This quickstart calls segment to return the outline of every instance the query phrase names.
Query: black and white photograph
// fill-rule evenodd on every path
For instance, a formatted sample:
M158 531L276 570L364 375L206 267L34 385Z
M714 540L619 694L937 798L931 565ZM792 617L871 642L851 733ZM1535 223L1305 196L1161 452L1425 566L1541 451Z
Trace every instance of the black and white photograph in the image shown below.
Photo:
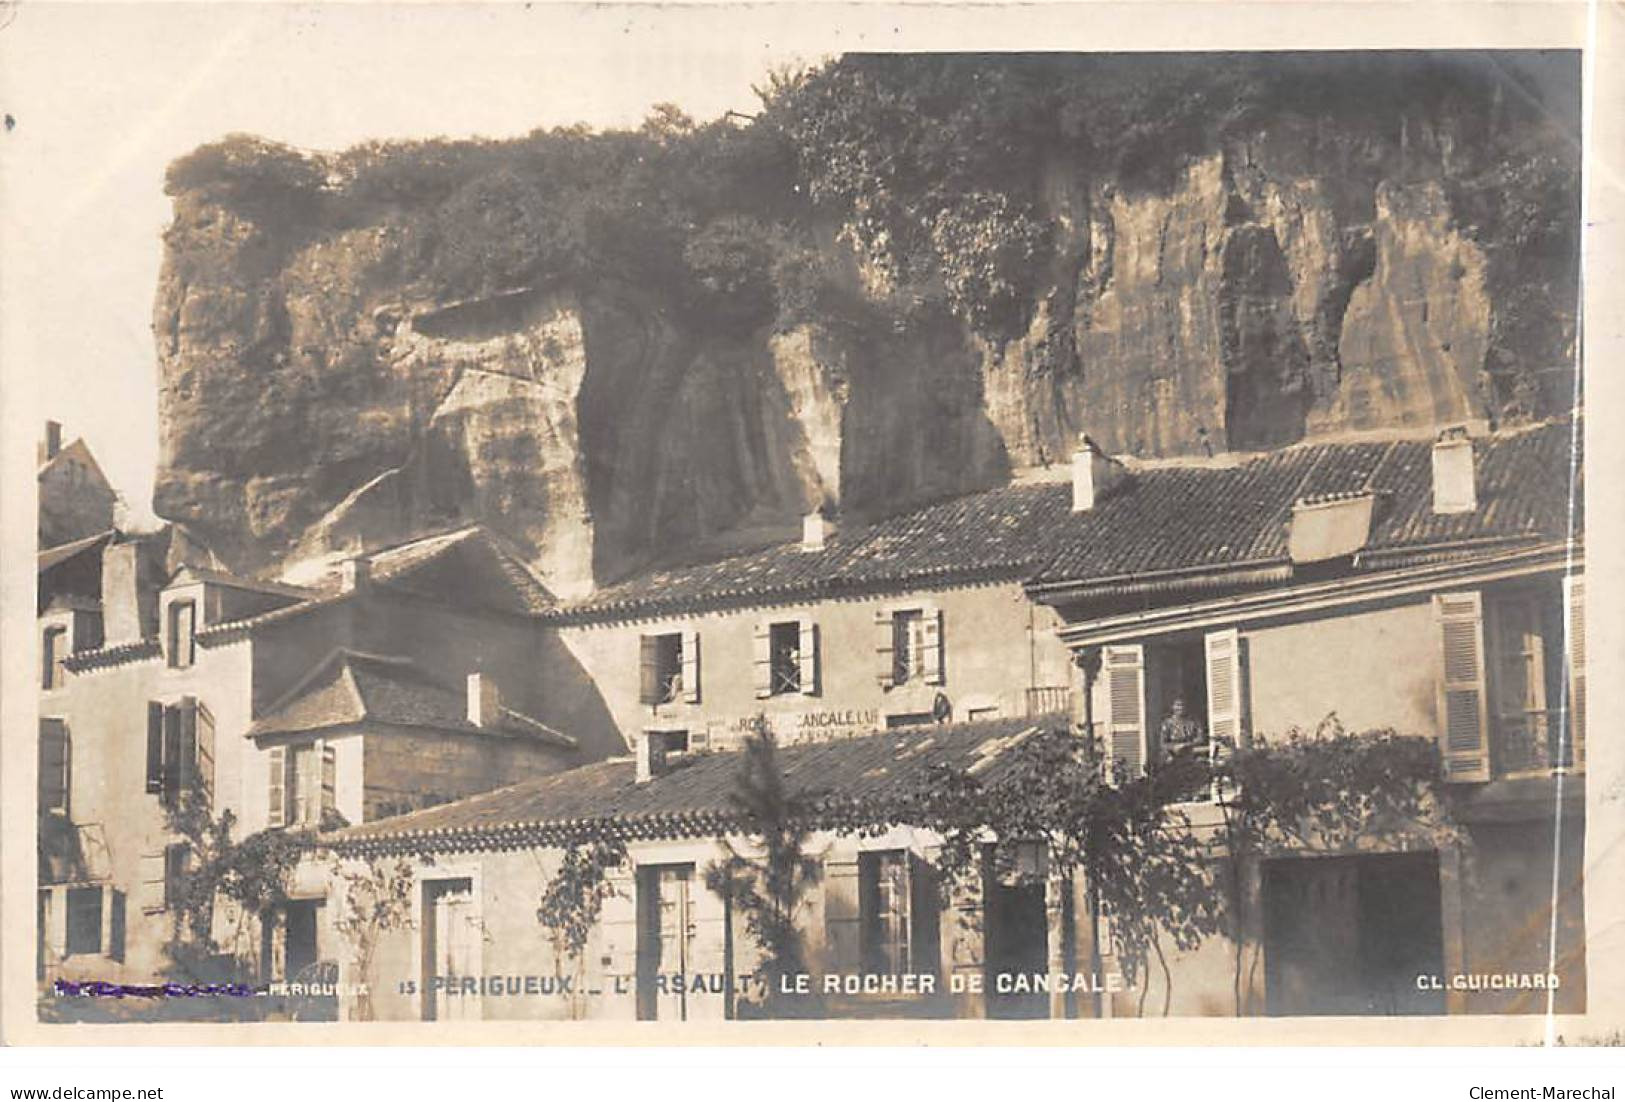
M1238 46L1186 36L1111 50L1083 4L1032 14L1068 33L919 36L919 11L794 10L543 5L0 4L6 450L6 982L7 1030L31 1044L140 1044L157 1027L205 1027L223 1043L576 1043L615 1036L637 1044L865 1043L1125 1043L1620 1044L1618 871L1620 768L1605 710L1620 639L1587 576L1588 434L1606 449L1615 416L1589 404L1584 299L1597 272L1586 181L1619 190L1591 147L1593 44L1567 36L1486 44ZM1603 694L1588 708L1588 629Z

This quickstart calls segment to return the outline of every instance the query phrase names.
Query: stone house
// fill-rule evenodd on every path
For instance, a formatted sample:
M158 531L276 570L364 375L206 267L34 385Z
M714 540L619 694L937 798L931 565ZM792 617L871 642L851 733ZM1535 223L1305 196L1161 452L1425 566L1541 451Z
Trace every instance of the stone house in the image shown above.
M114 527L117 495L84 440L79 438L64 446L60 422L48 421L38 452L38 547L52 548L105 533Z
M307 829L370 818L457 798L589 760L594 752L530 717L537 696L528 669L540 647L535 614L549 599L516 558L478 528L431 536L351 560L316 587L234 577L171 528L150 536L109 535L40 553L41 655L39 798L41 850L37 971L40 979L148 980L164 974L178 895L194 856L168 815L185 788L201 788L216 814L232 813L237 838L265 829ZM324 887L307 867L294 884L295 903L267 927L256 916L217 912L217 935L226 950L256 959L265 977L283 979L324 957L315 939Z

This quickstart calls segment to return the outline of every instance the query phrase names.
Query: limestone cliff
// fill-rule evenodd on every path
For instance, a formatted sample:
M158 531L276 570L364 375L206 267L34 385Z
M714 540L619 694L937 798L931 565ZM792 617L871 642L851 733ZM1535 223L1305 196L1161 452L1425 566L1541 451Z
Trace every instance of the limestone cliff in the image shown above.
M1575 323L1572 187L1577 163L1560 127L1519 124L1516 148L1499 160L1460 152L1501 110L1493 87L1482 101L1408 102L1369 127L1348 127L1287 104L1200 133L1169 153L1156 180L1059 137L1036 139L997 193L981 179L935 209L925 267L900 250L868 194L824 195L786 112L814 110L787 93L755 124L647 128L637 135L552 134L517 143L356 151L324 160L243 138L203 149L169 179L175 205L154 317L162 379L158 512L193 526L241 568L267 570L477 518L507 534L562 596L644 564L786 532L805 510L830 504L855 517L1000 483L1016 468L1061 461L1084 430L1112 450L1150 456L1261 449L1340 431L1551 415L1569 399ZM717 177L749 180L736 203ZM989 302L1014 323L983 323Z

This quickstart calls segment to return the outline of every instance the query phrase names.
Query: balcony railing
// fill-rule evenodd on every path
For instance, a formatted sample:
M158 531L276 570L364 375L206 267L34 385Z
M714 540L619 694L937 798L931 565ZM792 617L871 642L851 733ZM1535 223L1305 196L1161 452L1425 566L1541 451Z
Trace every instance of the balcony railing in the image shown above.
M1072 709L1072 690L1065 686L1027 688L1025 692L1025 715L1029 718L1042 715L1061 713L1070 714Z
M1497 774L1504 776L1536 775L1556 768L1567 768L1573 765L1572 745L1564 735L1564 716L1560 710L1544 710L1494 716L1492 753Z

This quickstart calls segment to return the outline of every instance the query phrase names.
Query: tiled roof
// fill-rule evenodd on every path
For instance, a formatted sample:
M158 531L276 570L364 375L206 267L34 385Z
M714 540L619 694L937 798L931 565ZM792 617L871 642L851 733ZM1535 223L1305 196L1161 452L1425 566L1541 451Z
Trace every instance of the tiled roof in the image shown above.
M699 754L679 761L668 772L639 785L635 780L635 763L626 759L605 761L539 778L451 803L346 829L328 837L337 845L389 842L426 846L486 845L525 835L536 841L565 840L601 823L634 836L679 836L724 828L735 814L732 798L743 754L731 751ZM876 802L922 779L933 765L950 765L974 771L984 778L996 775L998 757L1039 728L1033 719L1015 718L899 729L871 735L782 746L777 754L788 789L811 797Z
M932 585L999 577L1020 580L1058 551L1057 527L1070 509L1069 485L1014 485L932 504L860 529L837 529L820 551L804 551L798 540L704 564L657 570L603 589L550 615L551 620L592 620L656 615L685 607L816 599L826 595L915 584Z
M38 554L37 570L43 572L82 553L100 545L117 534L117 529L110 529L101 533L40 550Z
M1246 570L1283 572L1288 566L1287 527L1294 501L1325 500L1372 490L1379 496L1364 557L1368 565L1443 545L1465 550L1481 542L1563 538L1569 523L1569 460L1579 438L1574 424L1565 421L1474 440L1479 506L1472 514L1435 515L1431 505L1431 441L1422 439L1302 445L1248 459L1135 468L1088 512L1072 513L1070 482L1014 485L926 506L867 527L836 531L822 551L806 552L794 541L704 564L651 571L556 610L548 618L567 622L650 617L695 609L814 600L834 594L1009 577L1045 587L1102 584L1159 575L1208 575Z
M369 723L535 738L563 748L575 748L576 740L512 709L502 709L504 723L494 731L468 722L464 695L429 678L410 659L366 654L341 649L334 652L248 728L247 737L302 733Z

